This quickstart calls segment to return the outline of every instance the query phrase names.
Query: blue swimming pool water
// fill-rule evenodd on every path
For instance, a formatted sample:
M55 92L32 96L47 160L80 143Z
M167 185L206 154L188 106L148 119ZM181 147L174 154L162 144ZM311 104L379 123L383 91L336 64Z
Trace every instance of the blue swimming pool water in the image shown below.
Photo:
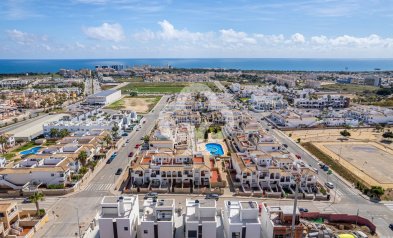
M205 145L207 151L209 151L211 155L218 155L220 156L224 154L224 153L223 149L221 145L216 143L209 143Z
M42 147L40 146L36 146L38 147L29 148L31 149L25 150L20 152L21 155L25 155L36 154Z

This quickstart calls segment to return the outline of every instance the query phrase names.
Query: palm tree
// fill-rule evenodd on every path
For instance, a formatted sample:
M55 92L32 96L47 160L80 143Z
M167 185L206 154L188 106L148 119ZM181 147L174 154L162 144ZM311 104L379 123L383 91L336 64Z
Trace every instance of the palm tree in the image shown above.
M61 129L58 134L59 134L59 137L63 138L69 135L70 134L68 130L66 129Z
M35 192L34 194L29 197L29 198L33 204L34 202L36 207L37 213L37 215L41 215L40 214L39 202L44 200L44 194L40 192Z
M149 143L150 137L147 135L146 134L143 138L143 140L145 143Z
M51 128L49 133L52 138L58 137L59 133L59 130L56 128Z
M5 152L5 144L6 144L8 140L6 136L2 135L0 135L0 147L2 151L3 155Z
M110 145L112 142L112 138L108 133L104 138L105 143L106 141L106 146Z
M83 166L85 166L87 161L87 152L85 151L81 151L78 156L77 159L82 165Z

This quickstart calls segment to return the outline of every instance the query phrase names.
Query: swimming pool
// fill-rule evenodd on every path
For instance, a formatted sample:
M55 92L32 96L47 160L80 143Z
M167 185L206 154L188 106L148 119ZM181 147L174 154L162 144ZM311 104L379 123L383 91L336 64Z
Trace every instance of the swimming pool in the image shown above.
M211 155L218 155L220 156L224 154L224 153L223 149L221 145L216 143L209 143L205 145L207 151L209 151Z
M39 146L38 146L31 148L27 150L21 151L20 154L22 155L26 155L35 154L43 147Z

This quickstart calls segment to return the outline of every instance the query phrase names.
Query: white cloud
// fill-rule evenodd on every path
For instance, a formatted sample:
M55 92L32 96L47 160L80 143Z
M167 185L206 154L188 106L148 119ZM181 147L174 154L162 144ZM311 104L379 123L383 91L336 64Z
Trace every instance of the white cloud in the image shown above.
M121 25L116 23L112 24L108 23L104 23L100 26L96 27L89 27L85 29L84 28L84 32L89 38L99 40L113 41L117 42L121 41L125 39L125 37L123 29Z
M255 39L249 36L244 32L239 32L232 29L222 29L224 30L220 30L220 36L221 40L225 43L241 45L246 44L256 44L257 42Z
M322 35L320 36L315 36L311 37L311 43L317 44L319 45L323 45L327 43L328 43L328 38L326 36Z
M306 42L305 38L302 34L298 33L296 33L291 36L291 40L295 43L304 43Z
M23 45L30 45L34 43L41 42L45 42L49 39L47 39L47 36L43 35L41 36L25 32L15 29L11 30L7 30L6 32L9 39L18 44Z

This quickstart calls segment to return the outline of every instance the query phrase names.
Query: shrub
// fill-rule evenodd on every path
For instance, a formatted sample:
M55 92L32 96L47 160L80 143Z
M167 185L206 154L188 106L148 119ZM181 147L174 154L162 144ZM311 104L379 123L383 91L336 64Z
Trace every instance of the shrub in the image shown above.
M64 189L64 184L50 184L52 185L48 185L47 188L50 189Z

